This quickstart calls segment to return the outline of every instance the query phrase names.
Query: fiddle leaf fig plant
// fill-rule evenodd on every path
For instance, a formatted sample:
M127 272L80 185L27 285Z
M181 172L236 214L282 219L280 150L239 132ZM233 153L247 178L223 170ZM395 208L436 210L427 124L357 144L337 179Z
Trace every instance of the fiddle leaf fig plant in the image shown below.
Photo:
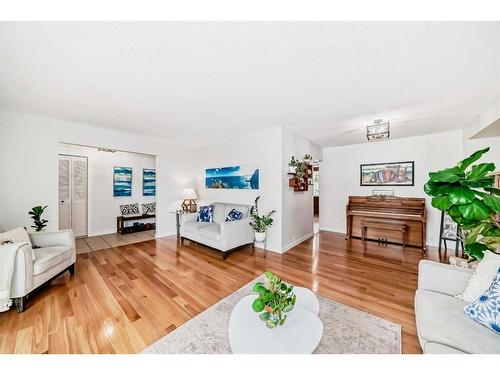
M495 163L483 163L472 165L482 157L490 148L486 148L477 151L467 158L459 162L453 167L429 173L429 180L424 186L425 193L432 197L432 206L442 211L446 211L457 224L464 234L465 252L473 259L482 259L485 251L498 252L500 244L500 189L493 188L494 178L487 175L495 169Z
M264 322L268 328L273 329L284 324L287 316L286 314L293 310L296 302L296 296L293 292L293 286L285 283L279 277L268 271L264 273L266 283L258 282L253 286L253 291L259 295L254 301L252 305L252 309L259 314L259 318Z
M47 207L48 206L36 206L31 209L28 214L31 215L32 220L33 218L34 225L30 226L35 229L36 233L37 232L41 231L47 226L48 220L42 218L41 216L43 215L44 211Z
M267 228L269 228L273 224L273 220L271 216L277 211L273 210L263 215L259 214L258 202L261 196L257 196L255 199L254 204L251 208L250 213L251 220L250 225L254 230L255 232L262 233L266 232Z

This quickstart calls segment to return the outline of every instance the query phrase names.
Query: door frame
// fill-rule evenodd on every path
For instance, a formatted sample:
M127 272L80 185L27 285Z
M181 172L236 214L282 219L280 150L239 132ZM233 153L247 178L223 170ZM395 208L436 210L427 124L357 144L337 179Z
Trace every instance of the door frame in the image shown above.
M89 229L89 217L88 213L89 197L89 169L88 156L70 154L62 153L58 153L58 161L60 156L69 157L75 157L82 158L86 159L86 202L85 206L86 218L86 224L87 234L80 236L75 236L75 238L84 238L88 237ZM72 168L70 165L70 172L69 176L70 180L69 184L70 186L71 206L73 205L72 190ZM72 221L73 216L72 207L70 207L71 212L70 216L71 228L73 225L73 219ZM58 189L59 187L59 168L58 170ZM60 203L59 194L58 196L58 206ZM58 226L59 224L59 216L58 218ZM59 209L58 211L58 217L59 215Z

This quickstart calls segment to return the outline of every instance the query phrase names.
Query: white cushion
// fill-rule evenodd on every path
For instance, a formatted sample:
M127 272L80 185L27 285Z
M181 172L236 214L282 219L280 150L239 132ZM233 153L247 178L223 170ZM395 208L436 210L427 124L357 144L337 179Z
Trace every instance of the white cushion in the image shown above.
M24 227L18 227L16 228L11 230L3 233L0 233L0 242L9 240L13 242L13 243L20 242L26 242L31 249L32 245L28 234ZM32 248L32 254L34 260L36 256L36 255Z
M451 296L436 292L420 289L416 291L415 305L416 321L420 336L427 342L432 342L448 346L467 353L500 353L500 336L491 330L467 318L463 312L463 308L467 303Z
M490 286L500 267L500 256L489 251L487 251L484 256L483 260L479 262L462 295L456 297L460 298L470 303L476 300Z
M209 223L213 225L211 225L200 228L199 233L199 234L208 238L211 240L216 241L220 241L220 226L214 223Z
M72 253L72 248L67 246L53 246L55 247L50 247L35 249L33 250L36 254L36 259L33 265L33 274L37 275L42 273L71 257Z
M225 221L225 205L216 203L215 205L214 203L213 216L213 222L220 225L221 224Z

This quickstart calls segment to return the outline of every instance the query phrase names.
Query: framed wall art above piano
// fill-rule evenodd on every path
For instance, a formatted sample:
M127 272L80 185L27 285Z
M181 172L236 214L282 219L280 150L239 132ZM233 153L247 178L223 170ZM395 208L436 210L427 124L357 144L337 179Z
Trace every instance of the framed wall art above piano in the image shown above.
M384 163L362 164L360 166L360 186L414 186L414 161L405 161L403 162L392 162Z

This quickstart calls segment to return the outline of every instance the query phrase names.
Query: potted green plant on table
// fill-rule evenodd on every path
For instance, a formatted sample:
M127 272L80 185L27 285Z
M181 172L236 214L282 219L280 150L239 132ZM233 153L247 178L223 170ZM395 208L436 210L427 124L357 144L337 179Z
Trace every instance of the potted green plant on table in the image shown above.
M495 163L488 163L472 164L480 159L482 155L489 151L489 147L474 153L466 159L458 162L456 166L429 173L429 180L424 186L425 193L432 197L432 206L442 211L446 211L457 224L463 233L464 249L471 260L483 258L485 251L499 252L500 242L500 189L493 188L494 178L487 175L495 169Z
M31 226L31 228L35 228L35 231L38 232L42 231L47 226L48 220L44 219L42 219L42 216L47 206L36 206L31 209L28 214L30 215L33 220L34 225Z
M257 282L252 290L260 295L253 301L252 309L259 314L259 318L264 321L267 327L272 329L282 325L285 323L287 316L286 314L293 310L296 302L296 296L293 292L293 286L285 284L282 279L268 271L264 273L265 279L265 283Z
M251 216L250 226L254 229L255 239L258 242L265 242L266 238L267 229L273 224L273 220L271 216L277 211L273 210L263 215L259 214L258 202L261 196L257 196L252 207L250 211L250 218Z

